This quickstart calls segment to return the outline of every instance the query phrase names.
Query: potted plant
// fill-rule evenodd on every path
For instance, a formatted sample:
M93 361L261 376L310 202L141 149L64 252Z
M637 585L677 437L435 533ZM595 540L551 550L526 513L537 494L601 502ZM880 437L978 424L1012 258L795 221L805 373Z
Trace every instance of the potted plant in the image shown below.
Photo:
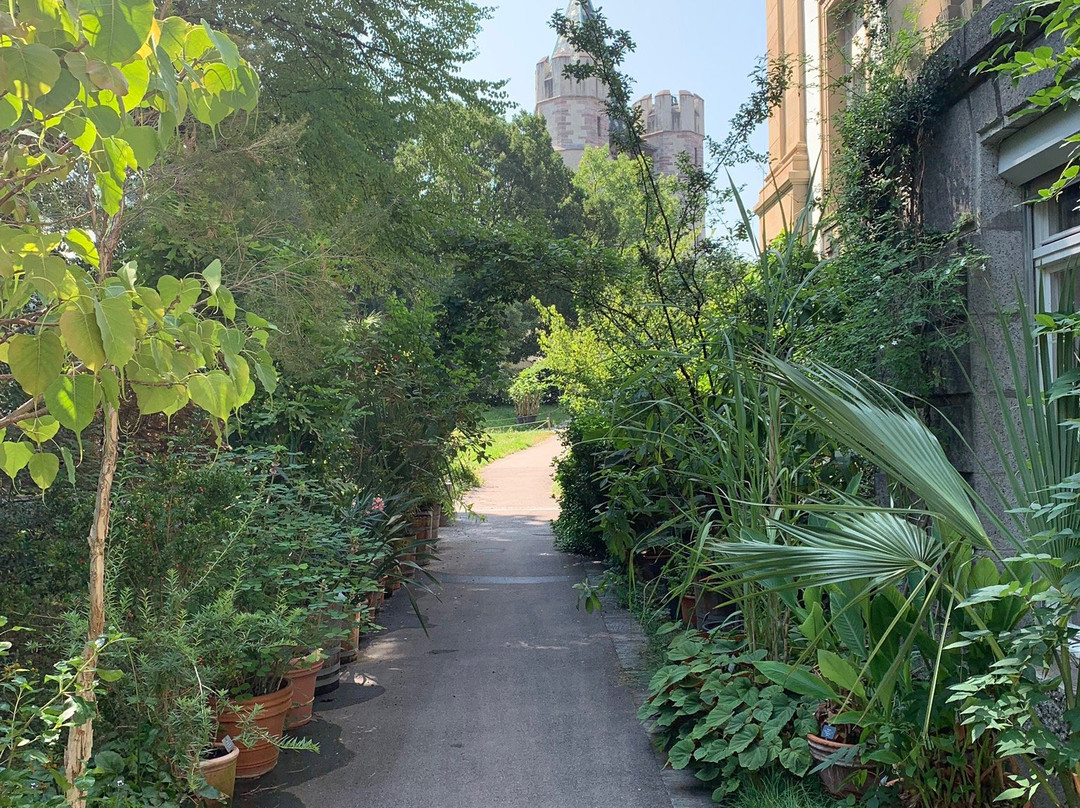
M522 370L509 387L507 392L514 404L518 424L532 423L536 421L539 411L542 398L548 387L543 377L545 370L543 364L538 362Z
M228 734L239 748L235 777L243 779L258 777L272 770L276 765L282 741L286 714L292 706L293 684L284 677L293 651L299 641L299 622L296 615L282 612L244 612L235 610L231 591L227 592L194 616L193 622L202 652L203 678L219 695L211 701L219 721L216 736L219 742Z
M288 668L284 673L284 678L292 684L293 689L291 706L285 716L284 730L292 730L308 724L312 717L317 675L322 668L326 657L321 647L305 655L291 659Z
M233 745L230 751L224 744L218 743L205 752L198 763L198 771L207 788L199 790L206 808L218 808L232 799L235 785L237 762L240 752L239 746Z

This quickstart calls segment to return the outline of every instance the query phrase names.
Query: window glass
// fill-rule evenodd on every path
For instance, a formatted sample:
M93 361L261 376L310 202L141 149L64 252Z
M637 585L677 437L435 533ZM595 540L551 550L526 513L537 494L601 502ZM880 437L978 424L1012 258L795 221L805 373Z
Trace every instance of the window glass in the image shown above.
M1060 234L1080 226L1080 183L1074 183L1064 189L1056 199L1045 203L1049 207L1048 214L1048 229L1051 236Z

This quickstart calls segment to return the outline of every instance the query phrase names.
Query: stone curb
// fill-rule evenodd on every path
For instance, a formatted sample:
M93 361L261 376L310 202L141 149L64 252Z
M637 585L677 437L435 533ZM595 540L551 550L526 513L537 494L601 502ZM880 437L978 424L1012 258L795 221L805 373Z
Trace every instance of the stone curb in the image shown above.
M605 593L602 597L603 608L601 614L608 633L611 637L627 684L633 694L636 705L643 704L648 695L648 672L645 667L643 656L648 640L635 616L620 605L615 597ZM676 771L667 766L663 753L657 751L656 755L663 783L671 802L671 808L715 808L711 795L712 789L704 786L688 770ZM643 729L648 733L648 727L643 723Z

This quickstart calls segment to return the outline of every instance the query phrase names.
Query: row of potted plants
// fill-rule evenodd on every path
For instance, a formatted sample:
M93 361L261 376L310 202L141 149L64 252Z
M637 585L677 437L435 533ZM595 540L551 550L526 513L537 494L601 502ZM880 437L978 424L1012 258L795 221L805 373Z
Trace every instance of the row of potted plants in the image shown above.
M303 649L303 633L296 633L279 615L261 614L236 615L241 625L249 622L260 627L258 648L249 643L245 664L238 665L223 691L228 697L211 701L217 721L215 752L198 766L208 785L227 797L233 793L229 775L239 779L258 778L275 768L281 747L310 748L308 744L287 741L285 733L303 727L313 719L315 696L331 692L339 686L341 666L357 659L361 635L376 628L374 617L387 598L418 575L419 568L431 562L438 536L439 518L438 509L426 508L414 510L405 529L390 539L390 553L375 562L365 583L366 595L356 610L341 597L339 608L324 611L315 631L325 645L298 656ZM244 646L232 645L233 654Z

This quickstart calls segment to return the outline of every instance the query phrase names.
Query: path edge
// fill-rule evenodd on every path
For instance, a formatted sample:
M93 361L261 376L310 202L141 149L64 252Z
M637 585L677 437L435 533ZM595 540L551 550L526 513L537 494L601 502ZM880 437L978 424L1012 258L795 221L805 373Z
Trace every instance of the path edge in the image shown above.
M607 632L613 643L621 670L632 693L635 705L640 706L649 696L648 683L649 674L644 663L644 653L647 647L648 639L636 617L618 602L617 598L609 592L601 596L603 606L600 612ZM711 799L712 789L704 785L688 770L675 770L667 766L666 755L654 747L654 754L657 760L663 785L671 803L671 808L714 808L716 804ZM653 737L647 725L642 721L643 731Z

